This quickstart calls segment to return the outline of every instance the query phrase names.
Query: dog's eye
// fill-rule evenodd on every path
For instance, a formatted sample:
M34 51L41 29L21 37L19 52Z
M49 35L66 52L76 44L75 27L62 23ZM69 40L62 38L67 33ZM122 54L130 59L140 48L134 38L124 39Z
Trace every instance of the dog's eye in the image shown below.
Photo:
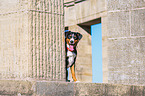
M70 36L69 34L68 39L72 38L71 34Z
M74 36L74 39L77 39L77 36Z

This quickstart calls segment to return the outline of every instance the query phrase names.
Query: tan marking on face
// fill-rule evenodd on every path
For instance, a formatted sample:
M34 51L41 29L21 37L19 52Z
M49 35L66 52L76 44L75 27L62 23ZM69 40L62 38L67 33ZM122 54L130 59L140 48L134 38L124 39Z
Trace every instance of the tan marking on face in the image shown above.
M78 45L77 44L79 41L79 39L75 40L74 41L74 47Z
M70 39L69 40L67 37L66 42L69 46Z

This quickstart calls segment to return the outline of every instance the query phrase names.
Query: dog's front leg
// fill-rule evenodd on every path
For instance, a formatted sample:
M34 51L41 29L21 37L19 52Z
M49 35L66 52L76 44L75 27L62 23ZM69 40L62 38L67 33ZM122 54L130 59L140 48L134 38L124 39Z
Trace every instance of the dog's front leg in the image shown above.
M75 74L75 64L74 64L69 68L71 69L72 77L75 83L77 80Z
M66 82L70 82L70 80L68 78L68 69L67 71L68 68L66 66Z

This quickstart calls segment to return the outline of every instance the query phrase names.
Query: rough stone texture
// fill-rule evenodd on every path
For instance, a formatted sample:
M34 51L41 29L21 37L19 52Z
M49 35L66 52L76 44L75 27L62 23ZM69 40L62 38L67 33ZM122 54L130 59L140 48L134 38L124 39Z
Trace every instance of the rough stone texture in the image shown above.
M145 94L145 86L127 85L114 84L110 84L88 83L73 83L59 82L41 81L31 81L13 80L0 80L0 88L1 86L0 92L0 96L144 96Z
M108 53L108 40L107 27L107 16L103 16L101 19L102 27L102 56L103 62L102 66L103 70L103 82L106 83L108 82L108 59L109 61L108 56L109 58Z
M108 16L108 40L109 45L108 49L109 61L108 65L109 75L108 81L109 83L134 84L144 84L145 78L144 79L145 71L145 65L144 67L145 62L144 57L145 59L144 52L144 48L145 44L144 39L145 39L144 23L145 18L144 17L144 9L145 2L142 0L125 0L119 1L111 0L107 0ZM131 94L135 94L137 93L133 93Z
M37 88L36 86L37 91L37 95L40 96L55 96L53 95L58 96L144 96L144 86L127 85L123 85L105 84L89 83L69 83L53 82L37 82Z
M30 60L31 50L31 46L30 42L31 38L29 30L30 32L30 21L29 17L30 15L27 11L23 12L14 13L9 11L4 11L6 12L1 14L0 15L0 79L19 78L25 78L30 76L28 75L30 75L28 71L32 71L28 69L31 62ZM1 13L1 10L0 12Z
M71 83L67 83L63 82L65 83L53 82L37 82L36 85L36 91L38 96L74 96L74 85Z
M14 1L8 0L1 0L0 3L1 7L0 5L0 14L8 14L17 13L23 11L25 11L30 8L31 4L32 4L31 0L21 0L20 2L17 0L12 0Z
M145 6L145 1L143 0L107 0L107 9L110 11L123 10L131 10L137 8L141 8Z
M24 95L32 95L34 92L33 88L32 90L33 86L33 82L18 80L20 81L16 80L0 80L0 95L15 96L19 94Z
M65 55L64 50L65 52L64 43L64 17L63 0L59 0L58 2L55 2L55 0L49 1L51 0L47 0L40 2L40 0L1 0L0 3L0 79L27 79L31 78L38 79L46 79L52 81L52 80L57 81L64 81L65 79Z
M108 21L107 25L108 31L108 36L109 38L122 37L126 37L130 36L130 25L129 16L129 12L127 11L128 12L124 11L126 12L109 12L108 15Z
M73 85L77 88L75 88L76 92L75 90L75 96L93 96L94 95L99 96L108 95L106 94L105 85L103 84L89 83L77 83Z
M133 88L132 95L135 96L144 96L145 95L144 91L145 93L145 87L144 86L140 86L136 87L138 86L133 86Z
M145 67L144 62L145 62L144 58L145 58L144 54L145 48L144 49L145 45L144 38L132 38L130 39L123 39L113 40L109 40L110 43L109 48L109 55L110 53L109 60L109 66L108 64L109 72L109 82L112 83L132 84L144 84L145 77L144 79L145 73Z
M119 85L107 84L106 87L106 93L110 96L112 95L117 96L134 96L132 95L133 87L129 85Z
M124 10L128 9L131 5L130 1L132 0L120 0L121 1L117 0L107 0L107 9L111 11L114 10ZM136 0L133 0L134 1Z
M41 1L33 1L32 4L33 5L35 9L30 10L32 13L32 34L31 32L32 38L32 42L31 40L32 46L32 77L38 79L46 79L52 81L58 81L65 80L65 55L64 50L65 52L64 43L64 15L63 4L63 0L59 0L58 2L55 2L55 0L51 1L47 0L47 1L43 2L45 1L39 2Z
M58 96L144 96L144 92L145 88L144 86L126 85L122 85L118 84L119 85L111 84L105 84L89 83L69 83L53 82L39 82L39 85L37 81L37 85L36 89L40 89L42 90L37 90L37 95L40 96L55 96L53 95ZM44 86L41 86L42 85ZM39 92L40 91L42 92Z
M131 11L131 36L145 36L145 23L142 21L145 21L145 9L140 9L142 10L135 10Z

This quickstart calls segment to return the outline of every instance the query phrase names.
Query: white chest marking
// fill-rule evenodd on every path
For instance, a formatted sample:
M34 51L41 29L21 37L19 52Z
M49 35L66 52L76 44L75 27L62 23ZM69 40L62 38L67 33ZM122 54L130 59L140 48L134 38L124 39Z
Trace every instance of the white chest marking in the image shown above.
M69 65L68 63L67 68L71 66L74 62L74 57L75 59L76 55L74 52L68 51L67 53L68 61Z
M68 51L67 53L67 57L76 57L76 54L74 52Z

